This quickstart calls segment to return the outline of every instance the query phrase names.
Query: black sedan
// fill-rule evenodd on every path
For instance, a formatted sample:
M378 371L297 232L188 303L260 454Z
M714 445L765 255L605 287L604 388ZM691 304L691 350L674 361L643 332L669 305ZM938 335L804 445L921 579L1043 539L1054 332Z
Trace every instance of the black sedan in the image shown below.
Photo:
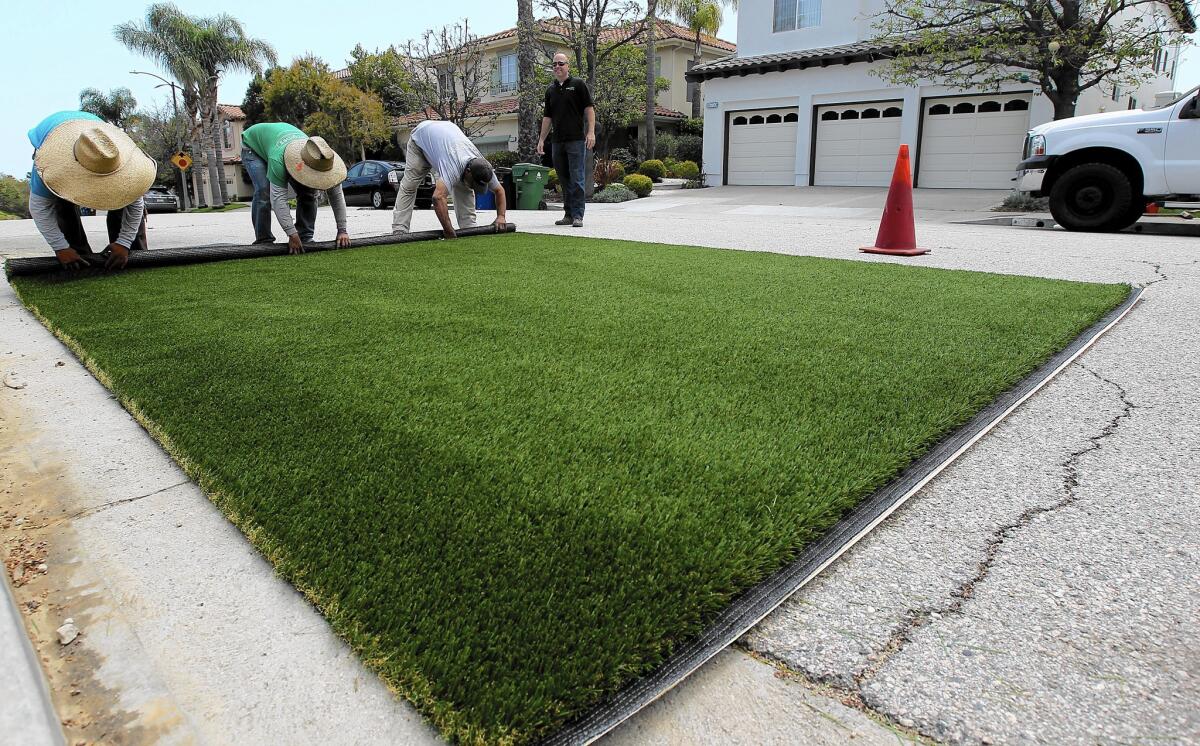
M350 205L367 205L381 210L393 206L404 174L405 163L376 160L367 160L355 164L348 169L346 178L342 185L346 203ZM432 205L432 198L434 183L431 174L426 174L417 190L416 205L417 209L429 209Z
M176 195L168 189L163 187L152 187L143 197L145 208L147 212L177 212L179 209L179 201Z

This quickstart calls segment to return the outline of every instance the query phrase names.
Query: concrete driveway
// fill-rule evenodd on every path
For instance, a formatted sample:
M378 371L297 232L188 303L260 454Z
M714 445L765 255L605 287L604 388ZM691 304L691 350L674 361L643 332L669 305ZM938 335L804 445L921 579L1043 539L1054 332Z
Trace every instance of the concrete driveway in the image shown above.
M739 643L609 737L614 743L884 743L917 736L955 743L1186 743L1200 741L1200 462L1200 320L1200 243L1189 238L1080 234L956 224L946 213L970 220L996 194L918 190L918 240L933 252L908 264L1149 286L1143 300L1119 326L869 536ZM362 668L298 594L288 588L108 394L2 288L0 367L24 388L4 390L1 453L6 469L0 531L6 554L41 543L49 569L16 589L18 604L43 598L37 610L22 608L50 676L59 715L76 719L92 711L159 740L253 740L275 730L298 742L432 741L434 735ZM721 189L669 192L623 205L589 206L585 229L555 228L555 213L513 213L521 230L890 262L856 252L874 238L884 190ZM152 217L151 245L163 246L245 239L250 218L244 213ZM0 223L0 253L40 251L29 221ZM351 211L352 235L385 232L389 213ZM58 646L51 632L69 614L85 626L76 648ZM113 460L71 458L72 443L118 444ZM323 210L317 238L332 238L332 218ZM414 229L435 227L431 213L418 213ZM71 697L70 676L85 680L84 694Z

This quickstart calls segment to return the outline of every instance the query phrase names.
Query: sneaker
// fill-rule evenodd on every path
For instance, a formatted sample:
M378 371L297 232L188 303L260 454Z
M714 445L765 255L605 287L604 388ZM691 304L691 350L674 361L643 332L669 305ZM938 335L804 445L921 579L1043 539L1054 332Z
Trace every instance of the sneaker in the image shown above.
M572 218L568 216L564 216L563 218L555 222L555 225L562 226L567 226L573 224Z
M581 218L577 218L572 221L571 225L576 228L579 228L583 227L583 221Z

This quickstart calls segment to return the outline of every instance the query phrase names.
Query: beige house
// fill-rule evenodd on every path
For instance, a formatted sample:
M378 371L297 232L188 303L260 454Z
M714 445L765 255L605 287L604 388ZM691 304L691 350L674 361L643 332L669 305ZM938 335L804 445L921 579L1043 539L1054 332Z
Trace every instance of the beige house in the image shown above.
M516 149L518 133L517 109L518 70L517 57L518 33L515 27L480 38L486 59L495 65L491 89L475 108L481 116L499 115L485 129L472 139L483 153ZM659 20L657 29L656 43L658 75L671 81L670 88L657 94L656 126L659 131L677 129L679 122L691 116L692 107L689 88L684 76L693 57L695 45L695 34L688 29L675 24ZM561 23L555 19L538 20L540 40L548 47L571 55L567 48ZM701 35L701 63L718 60L736 52L735 44L707 35ZM398 140L402 143L407 141L409 131L418 122L436 114L420 112L398 119ZM615 142L634 141L643 134L643 124L639 121L638 126L614 138ZM624 30L612 29L608 33L615 39ZM640 44L636 39L631 44Z
M218 104L218 110L221 121L222 155L224 166L226 189L229 200L238 201L248 201L252 196L253 188L241 166L241 135L246 117L239 105L229 104ZM206 204L212 205L212 199L207 170L198 162L191 169L193 188L205 194Z

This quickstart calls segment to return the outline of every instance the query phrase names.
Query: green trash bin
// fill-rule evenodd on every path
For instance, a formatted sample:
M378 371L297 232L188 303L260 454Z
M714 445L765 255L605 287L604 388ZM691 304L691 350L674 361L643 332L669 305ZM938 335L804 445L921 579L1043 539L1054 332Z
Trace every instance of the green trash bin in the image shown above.
M517 163L512 168L512 174L516 188L516 209L527 210L538 210L542 204L544 192L548 181L549 169L540 165L528 163Z

